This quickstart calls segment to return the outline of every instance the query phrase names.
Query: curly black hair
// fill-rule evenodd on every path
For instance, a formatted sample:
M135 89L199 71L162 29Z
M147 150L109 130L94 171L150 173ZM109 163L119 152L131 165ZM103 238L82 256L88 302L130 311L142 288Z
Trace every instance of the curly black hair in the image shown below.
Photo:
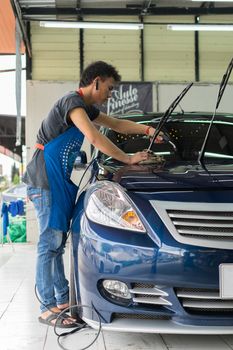
M81 77L80 80L80 87L84 87L87 86L92 83L93 80L98 76L102 77L103 78L108 78L112 77L115 81L115 82L119 82L121 81L121 77L115 67L103 61L96 61L87 66L83 72Z

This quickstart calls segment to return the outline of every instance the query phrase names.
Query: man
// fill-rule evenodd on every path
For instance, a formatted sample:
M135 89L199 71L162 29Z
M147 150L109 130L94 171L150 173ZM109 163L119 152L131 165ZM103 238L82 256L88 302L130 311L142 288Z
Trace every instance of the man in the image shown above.
M100 105L110 98L114 85L120 82L120 76L114 67L102 61L98 61L91 64L85 69L81 77L79 90L67 94L58 100L42 123L37 136L36 150L28 166L23 180L28 186L28 197L34 204L38 219L40 234L38 245L38 251L36 273L36 285L41 301L41 314L39 318L39 322L51 325L55 323L60 310L69 306L69 293L68 282L65 277L62 257L75 203L78 187L71 182L70 177L74 162L78 154L85 136L93 146L97 148L107 155L112 157L126 164L135 164L148 158L147 152L143 151L130 156L125 153L99 132L95 125L107 127L121 133L129 133L153 135L155 129L134 122L113 118L99 111L94 105ZM57 325L64 328L74 326L75 319L65 314L63 319L57 320Z

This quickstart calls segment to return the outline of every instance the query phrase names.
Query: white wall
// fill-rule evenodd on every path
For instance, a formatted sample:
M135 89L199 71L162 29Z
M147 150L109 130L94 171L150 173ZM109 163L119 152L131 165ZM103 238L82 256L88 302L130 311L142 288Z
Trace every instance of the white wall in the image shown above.
M42 121L47 115L49 111L58 98L67 92L75 89L77 86L75 82L43 81L27 81L27 87L26 85L27 95L27 106L26 129L26 136L27 156L27 160L31 159L33 153L35 149L36 135Z
M184 111L197 111L210 112L214 111L215 106L217 98L219 88L219 84L194 84L183 99L180 104ZM155 96L156 102L154 105L157 106L156 111L165 111L169 105L177 96L183 89L187 84L159 84L157 91L158 91L157 95ZM226 112L233 113L233 85L228 84L226 88L218 109L218 112ZM175 109L179 112L179 106Z

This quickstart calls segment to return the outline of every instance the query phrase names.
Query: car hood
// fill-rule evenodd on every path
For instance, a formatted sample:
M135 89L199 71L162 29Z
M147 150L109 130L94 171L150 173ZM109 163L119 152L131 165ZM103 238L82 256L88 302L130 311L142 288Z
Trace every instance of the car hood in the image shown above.
M117 182L122 186L129 190L138 190L142 191L157 190L165 191L166 190L179 190L186 189L184 190L213 189L233 189L233 164L209 164L206 170L197 163L188 164L186 163L176 163L174 164L170 163L166 163L162 165L152 166L141 165L125 166L117 170L112 177L113 181Z

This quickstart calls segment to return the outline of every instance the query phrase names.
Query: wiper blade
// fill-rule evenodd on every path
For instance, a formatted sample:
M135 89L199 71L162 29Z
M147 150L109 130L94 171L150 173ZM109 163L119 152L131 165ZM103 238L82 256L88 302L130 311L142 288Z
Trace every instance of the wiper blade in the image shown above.
M160 121L155 130L154 134L152 138L149 146L147 150L147 152L150 152L152 146L156 138L161 130L163 126L166 122L168 118L172 113L179 103L183 98L186 94L193 84L193 82L192 82L188 84L178 96L171 104L162 116Z
M231 73L233 66L233 57L231 61L229 64L225 74L224 74L220 85L217 101L216 106L216 110L217 110L222 97L224 92L230 76L231 74Z
M222 78L220 85L216 103L215 110L211 119L205 138L203 143L201 149L198 159L199 164L204 168L205 168L204 162L203 161L206 148L206 147L210 133L211 128L213 124L213 122L215 118L216 112L218 108L224 92L230 76L233 66L233 58L232 58L229 64L225 73Z

